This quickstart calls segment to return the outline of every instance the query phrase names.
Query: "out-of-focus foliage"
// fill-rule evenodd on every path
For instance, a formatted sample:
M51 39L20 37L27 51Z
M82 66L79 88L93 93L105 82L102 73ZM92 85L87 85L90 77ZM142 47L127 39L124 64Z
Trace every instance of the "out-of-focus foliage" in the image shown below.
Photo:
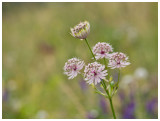
M91 56L86 44L82 41L75 38L70 35L70 27L72 27L81 21L88 20L91 26L91 31L88 37L90 45L93 46L99 41L109 42L113 47L115 52L120 51L128 55L131 63L131 65L121 70L121 75L120 86L118 92L113 98L113 102L116 114L118 118L158 118L157 99L158 101L158 3L3 3L2 6L2 31L3 29L2 38L2 54L3 72L2 76L3 92L3 110L2 114L3 118L112 118L112 114L110 109L109 102L99 95L95 93L93 89L82 80L81 76L69 81L63 73L63 67L68 58L77 57L83 59L87 63L91 61ZM117 71L111 70L113 74L113 79L117 81Z

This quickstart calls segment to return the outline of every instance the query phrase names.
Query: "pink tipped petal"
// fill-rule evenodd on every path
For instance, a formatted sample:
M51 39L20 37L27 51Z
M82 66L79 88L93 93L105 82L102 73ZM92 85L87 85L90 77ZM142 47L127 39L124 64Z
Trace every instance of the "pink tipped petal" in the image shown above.
M96 60L104 58L108 58L107 59L109 58L109 53L114 51L113 50L113 49L111 45L105 42L100 42L102 43L98 42L93 48L92 50L94 55L95 55Z
M96 62L92 63L91 63L86 66L85 67L84 74L85 80L88 82L86 83L98 85L96 84L101 82L101 79L105 79L105 77L107 74L107 70L103 70L105 69L105 66Z
M72 79L78 75L76 74L79 74L81 69L84 67L84 61L80 61L82 60L75 58L71 58L73 59L69 59L65 64L64 69L64 75L65 73L68 77L68 79Z
M127 66L128 65L130 65L130 62L128 62L128 58L124 53L118 52L120 53L116 52L114 53L112 53L109 58L109 62L108 67L111 67L111 69L119 68L123 68Z

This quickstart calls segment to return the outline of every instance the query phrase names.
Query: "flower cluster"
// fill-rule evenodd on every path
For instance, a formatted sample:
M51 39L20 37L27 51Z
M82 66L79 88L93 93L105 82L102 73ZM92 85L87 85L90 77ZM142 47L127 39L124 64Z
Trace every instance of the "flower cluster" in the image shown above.
M118 52L114 52L116 53L112 53L110 57L108 67L111 67L111 69L120 68L125 67L131 63L128 62L128 58L124 53Z
M88 21L83 21L85 22L81 22L73 28L71 28L71 32L72 36L76 37L77 38L82 39L82 40L87 38L87 37L90 32L90 25Z
M76 58L71 58L73 59L69 59L65 64L64 69L65 72L63 73L65 74L70 77L67 79L72 79L77 76L78 73L80 73L80 70L83 68L84 64L85 66L84 61L81 60Z
M87 83L96 85L96 84L101 82L101 79L105 79L105 76L108 75L107 72L108 71L103 69L105 69L105 66L96 62L92 63L91 63L86 66L85 65L84 74L84 78L87 82Z
M98 61L98 59L107 58L108 59L110 54L109 53L109 52L113 52L113 49L111 45L105 42L98 42L93 48L93 50L92 50L95 55L95 57Z
M105 79L108 74L106 69L105 71L105 66L107 66L108 65L103 65L97 62L90 63L87 65L84 64L84 61L81 60L76 58L71 58L73 59L69 59L65 64L64 69L65 72L63 73L65 74L70 78L68 79L72 79L78 75L83 68L85 66L84 73L81 74L84 76L84 80L88 81L87 82L87 83L96 85L96 84L101 82L101 80ZM125 67L131 63L128 62L128 58L124 53L118 52L111 53L113 52L113 48L112 47L109 43L103 42L98 42L92 49L92 51L96 59L96 60L104 58L109 60L108 67L110 67L112 69L118 68L119 69ZM86 39L90 31L90 26L89 22L85 21L83 22L81 22L73 28L71 28L71 34L75 37L81 39Z

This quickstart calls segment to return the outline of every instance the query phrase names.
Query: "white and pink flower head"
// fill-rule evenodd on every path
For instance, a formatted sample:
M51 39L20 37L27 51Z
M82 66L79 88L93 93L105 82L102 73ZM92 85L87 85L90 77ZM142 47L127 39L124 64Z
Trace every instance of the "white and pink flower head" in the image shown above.
M113 52L113 49L111 45L105 42L98 42L93 48L93 50L92 50L95 56L96 60L104 58L107 58L108 59L110 54L108 53Z
M85 65L84 73L84 77L87 82L87 83L96 85L96 84L101 82L101 79L105 79L105 76L109 75L107 74L107 70L103 70L105 69L105 66L101 64L97 63L99 62L93 62L95 63L91 63L86 66Z
M85 64L84 61L81 60L77 58L71 58L73 59L69 59L65 64L64 69L65 72L63 73L65 74L70 77L67 79L72 79L78 75L76 74L79 74L81 69L82 69Z
M90 32L90 25L88 21L83 21L85 22L80 22L79 24L72 28L71 29L71 35L82 40L87 38L87 37Z
M110 57L108 67L111 67L111 69L120 68L127 67L125 66L130 65L130 62L128 62L128 58L124 53L118 52L114 52L116 53L112 53Z

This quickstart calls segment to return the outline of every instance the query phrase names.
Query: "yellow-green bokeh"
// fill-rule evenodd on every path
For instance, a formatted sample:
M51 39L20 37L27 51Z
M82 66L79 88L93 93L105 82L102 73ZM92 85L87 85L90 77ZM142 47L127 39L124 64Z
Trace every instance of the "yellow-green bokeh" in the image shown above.
M90 22L91 28L88 38L90 45L93 46L98 42L109 42L113 47L115 52L118 51L128 54L131 65L123 69L121 73L122 82L125 75L131 75L134 80L126 86L125 84L120 87L118 91L124 93L124 102L120 100L119 92L114 96L113 101L116 113L118 118L123 118L124 108L130 100L130 96L133 92L135 107L134 114L134 118L158 118L157 104L154 108L153 114L148 114L146 107L149 100L158 99L158 3L2 3L2 56L3 72L2 76L3 92L3 110L2 114L3 118L88 118L90 112L97 116L96 118L112 118L111 111L107 101L107 112L104 114L100 105L99 102L102 97L95 93L93 89L88 85L83 90L80 85L82 78L79 76L72 80L68 80L66 76L63 73L63 68L64 64L69 58L78 57L82 59L87 63L91 61L91 55L84 41L78 40L70 35L70 28L82 21L86 20ZM147 76L142 79L135 79L135 72L138 68L142 68L147 71Z

